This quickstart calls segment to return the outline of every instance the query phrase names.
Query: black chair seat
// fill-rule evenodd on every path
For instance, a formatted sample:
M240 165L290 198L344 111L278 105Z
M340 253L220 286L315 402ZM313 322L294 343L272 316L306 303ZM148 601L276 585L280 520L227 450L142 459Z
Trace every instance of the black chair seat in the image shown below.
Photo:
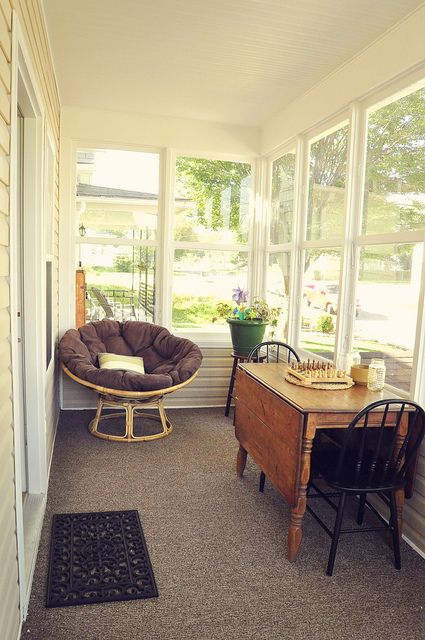
M315 474L320 475L329 486L337 490L345 491L352 494L358 494L359 492L376 493L390 491L399 489L405 485L405 481L399 478L395 474L393 469L389 469L387 463L381 460L373 461L368 454L364 459L360 470L357 465L357 458L354 452L346 459L344 466L337 477L336 471L337 465L337 459L340 454L340 450L332 448L334 450L322 450L313 456L312 468Z
M396 492L404 489L409 468L414 462L425 432L425 414L423 409L413 401L391 399L372 403L359 412L346 429L339 431L339 441L312 453L310 481L307 492L308 496L307 509L332 539L326 574L332 575L340 534L374 530L385 528L391 531L393 544L395 567L401 569L400 546L400 534L397 518ZM359 495L359 505L357 517L357 525L362 525L366 506L381 521L381 527L365 527L361 529L343 529L342 525L346 500L349 495ZM312 507L309 500L314 497L323 498L337 513L332 531ZM382 516L367 500L367 494L374 494L383 499L390 509L390 517L388 523ZM321 478L334 492L325 492L318 486L317 478ZM376 419L376 410L382 418ZM337 504L330 498L338 498ZM403 435L407 423L407 433ZM311 494L312 488L317 493Z

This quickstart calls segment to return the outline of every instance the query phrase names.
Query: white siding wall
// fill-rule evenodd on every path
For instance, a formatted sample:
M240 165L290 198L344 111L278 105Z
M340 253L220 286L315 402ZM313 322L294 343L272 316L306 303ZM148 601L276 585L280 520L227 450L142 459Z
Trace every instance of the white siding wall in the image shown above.
M0 529L2 533L0 537L0 628L5 638L16 638L19 627L19 601L17 551L15 528L15 503L12 408L11 393L12 384L11 369L9 296L9 196L10 102L11 76L11 32L12 10L9 0L1 0L0 5L0 159L0 350L1 356L0 385Z
M11 112L11 52L12 10L17 12L37 76L36 81L42 92L43 105L58 150L59 132L59 101L54 78L39 0L0 0L0 363L0 541L0 623L1 637L10 640L18 637L20 623L15 508L14 459L14 429L12 413L12 382L10 341L9 240L10 132ZM46 434L48 445L48 455L50 459L58 411L58 384L53 365L46 378ZM55 232L54 285L53 297L55 310L54 331L57 340L58 328L58 230L58 183L56 180L55 213Z
M56 149L55 184L53 234L53 287L52 291L53 309L53 329L55 344L57 346L58 338L58 258L59 234L59 206L58 202L59 186L59 141L60 119L60 106L56 83L45 30L40 0L13 0L13 4L19 16L24 32L28 39L28 44L37 78L37 82L42 94L43 107L45 111L47 126L53 137ZM50 366L46 376L45 394L47 451L48 461L51 457L55 431L58 417L59 393L59 379L56 358L55 362Z
M425 447L423 443L421 450L421 454L418 463L414 489L414 493L411 499L406 502L404 509L404 534L425 556Z

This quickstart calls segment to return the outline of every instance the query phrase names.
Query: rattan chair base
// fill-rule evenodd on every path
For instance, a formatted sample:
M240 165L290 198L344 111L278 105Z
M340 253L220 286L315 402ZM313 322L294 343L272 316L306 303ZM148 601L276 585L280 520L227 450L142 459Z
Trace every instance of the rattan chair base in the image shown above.
M96 437L107 440L121 442L137 442L153 440L165 437L171 433L173 428L172 424L167 418L163 404L163 396L158 396L150 398L138 399L133 399L114 397L107 395L99 394L98 399L98 404L95 417L89 424L88 428L90 433ZM161 423L162 430L154 434L137 436L134 433L134 418L147 418ZM104 421L125 416L125 432L122 436L112 435L99 431L99 423ZM110 414L102 415L103 408L120 407L123 411L115 412ZM144 408L154 408L158 410L159 415L147 413L141 410L142 406Z

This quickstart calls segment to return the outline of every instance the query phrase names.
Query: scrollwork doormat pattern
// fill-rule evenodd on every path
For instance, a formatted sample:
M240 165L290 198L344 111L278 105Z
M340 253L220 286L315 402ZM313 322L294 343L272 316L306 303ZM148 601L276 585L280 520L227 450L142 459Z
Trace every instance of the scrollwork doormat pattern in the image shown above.
M56 607L157 597L158 593L138 512L134 510L105 512L57 514L53 516L46 607Z

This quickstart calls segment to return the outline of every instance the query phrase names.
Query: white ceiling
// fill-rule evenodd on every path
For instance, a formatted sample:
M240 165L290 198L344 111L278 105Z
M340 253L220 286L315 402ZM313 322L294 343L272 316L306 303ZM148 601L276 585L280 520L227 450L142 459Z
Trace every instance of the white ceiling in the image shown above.
M337 68L422 4L422 0L43 0L62 104L64 105L190 118L237 124L259 126L276 112Z

